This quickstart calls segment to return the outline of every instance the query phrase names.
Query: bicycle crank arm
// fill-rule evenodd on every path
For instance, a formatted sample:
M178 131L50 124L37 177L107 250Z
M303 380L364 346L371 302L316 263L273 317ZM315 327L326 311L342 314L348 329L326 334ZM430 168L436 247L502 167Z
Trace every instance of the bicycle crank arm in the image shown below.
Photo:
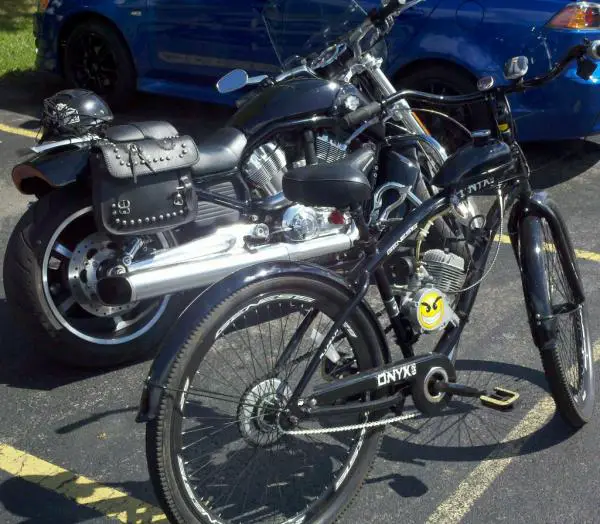
M306 398L299 399L298 404L299 409L293 410L304 416L310 413L318 407L331 406L336 403L346 401L354 397L362 398L365 393L369 392L380 398L384 394L393 397L398 390L417 384L423 384L427 378L432 376L432 373L439 373L441 379L451 382L456 380L456 374L453 364L445 355L434 353L425 355L421 355L398 361L389 365L353 375L316 388L310 396ZM370 402L359 403L362 411L368 411ZM347 406L336 406L341 408L347 408L347 412L357 411L351 404ZM384 403L376 401L381 409ZM336 409L336 412L343 412L343 409Z
M453 383L441 382L436 382L433 386L434 391L437 393L449 393L458 396L470 397L477 398L487 394L486 390L482 390L472 387L460 384Z

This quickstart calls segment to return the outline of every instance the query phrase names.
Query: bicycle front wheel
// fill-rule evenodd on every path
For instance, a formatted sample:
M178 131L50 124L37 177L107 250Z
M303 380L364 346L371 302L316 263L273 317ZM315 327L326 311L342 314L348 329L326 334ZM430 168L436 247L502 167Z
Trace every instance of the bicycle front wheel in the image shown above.
M338 313L347 305L348 296L334 285L295 276L270 279L246 287L217 306L190 334L175 360L160 406L159 416L147 426L147 454L151 478L163 507L171 521L180 523L251 522L331 522L344 511L360 488L378 451L382 429L364 429L332 434L289 435L280 421L288 398ZM382 364L381 342L373 322L359 307L331 344L320 370L311 380L306 393L319 384ZM365 421L364 416L355 415L336 420L336 425ZM322 427L315 420L303 428Z
M556 243L549 224L544 218L534 217L526 217L522 225L522 234L530 238L539 239L543 247L543 268L538 268L543 276L543 293L546 297L552 319L548 321L552 326L550 347L540 348L541 358L548 383L558 411L564 420L574 428L579 428L589 421L593 413L595 395L592 348L590 341L586 304L577 305L574 291L565 270L567 263ZM570 242L565 248L571 250L572 260L576 259ZM526 261L524 271L526 276L529 269Z

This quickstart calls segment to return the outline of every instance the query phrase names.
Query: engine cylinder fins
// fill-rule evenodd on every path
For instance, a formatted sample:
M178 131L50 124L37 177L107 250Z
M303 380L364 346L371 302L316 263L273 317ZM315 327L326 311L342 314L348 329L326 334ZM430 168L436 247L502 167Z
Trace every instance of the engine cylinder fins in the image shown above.
M443 251L439 249L433 249L425 252L422 257L422 261L428 273L434 280L435 286L445 293L454 293L459 291L463 286L465 279L465 262L463 258L453 253Z
M316 155L319 161L327 163L333 163L342 160L347 154L347 145L339 143L333 140L327 135L318 135L315 140Z
M281 191L281 181L287 165L287 160L285 152L282 147L274 142L269 142L260 146L253 151L243 168L243 171L251 182L268 193L271 194Z

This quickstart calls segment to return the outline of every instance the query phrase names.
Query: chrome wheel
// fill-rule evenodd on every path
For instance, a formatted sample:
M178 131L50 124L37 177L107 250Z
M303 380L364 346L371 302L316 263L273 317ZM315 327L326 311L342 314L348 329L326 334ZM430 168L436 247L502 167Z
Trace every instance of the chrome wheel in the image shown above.
M46 300L54 318L48 317L57 324L82 340L101 345L110 345L121 344L134 340L149 331L162 316L169 302L169 295L157 300L149 300L118 307L112 307L102 304L98 298L96 290L97 282L107 263L116 258L119 248L107 235L97 232L92 212L92 206L81 209L70 215L58 226L47 245L44 255L42 267L43 291ZM162 248L170 247L164 234L153 236L147 247Z

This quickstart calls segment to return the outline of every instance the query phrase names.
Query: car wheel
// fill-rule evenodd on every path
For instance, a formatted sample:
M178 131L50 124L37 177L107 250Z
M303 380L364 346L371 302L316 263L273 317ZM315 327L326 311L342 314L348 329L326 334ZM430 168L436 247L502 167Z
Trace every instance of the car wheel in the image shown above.
M441 95L451 96L471 93L477 90L476 82L465 73L450 66L436 65L429 67L424 67L414 70L406 75L400 74L395 81L397 88L410 89ZM491 129L494 123L488 108L485 104L477 104L450 108L419 103L416 107L441 111L455 119L471 131L482 129ZM427 112L416 113L432 134L445 147L449 154L453 153L459 147L468 142L469 138L464 131L444 118Z
M123 108L129 103L136 89L136 71L129 50L119 33L107 24L97 21L91 20L78 25L70 32L65 41L63 59L63 70L66 81L73 86L91 90L103 98L114 109Z

